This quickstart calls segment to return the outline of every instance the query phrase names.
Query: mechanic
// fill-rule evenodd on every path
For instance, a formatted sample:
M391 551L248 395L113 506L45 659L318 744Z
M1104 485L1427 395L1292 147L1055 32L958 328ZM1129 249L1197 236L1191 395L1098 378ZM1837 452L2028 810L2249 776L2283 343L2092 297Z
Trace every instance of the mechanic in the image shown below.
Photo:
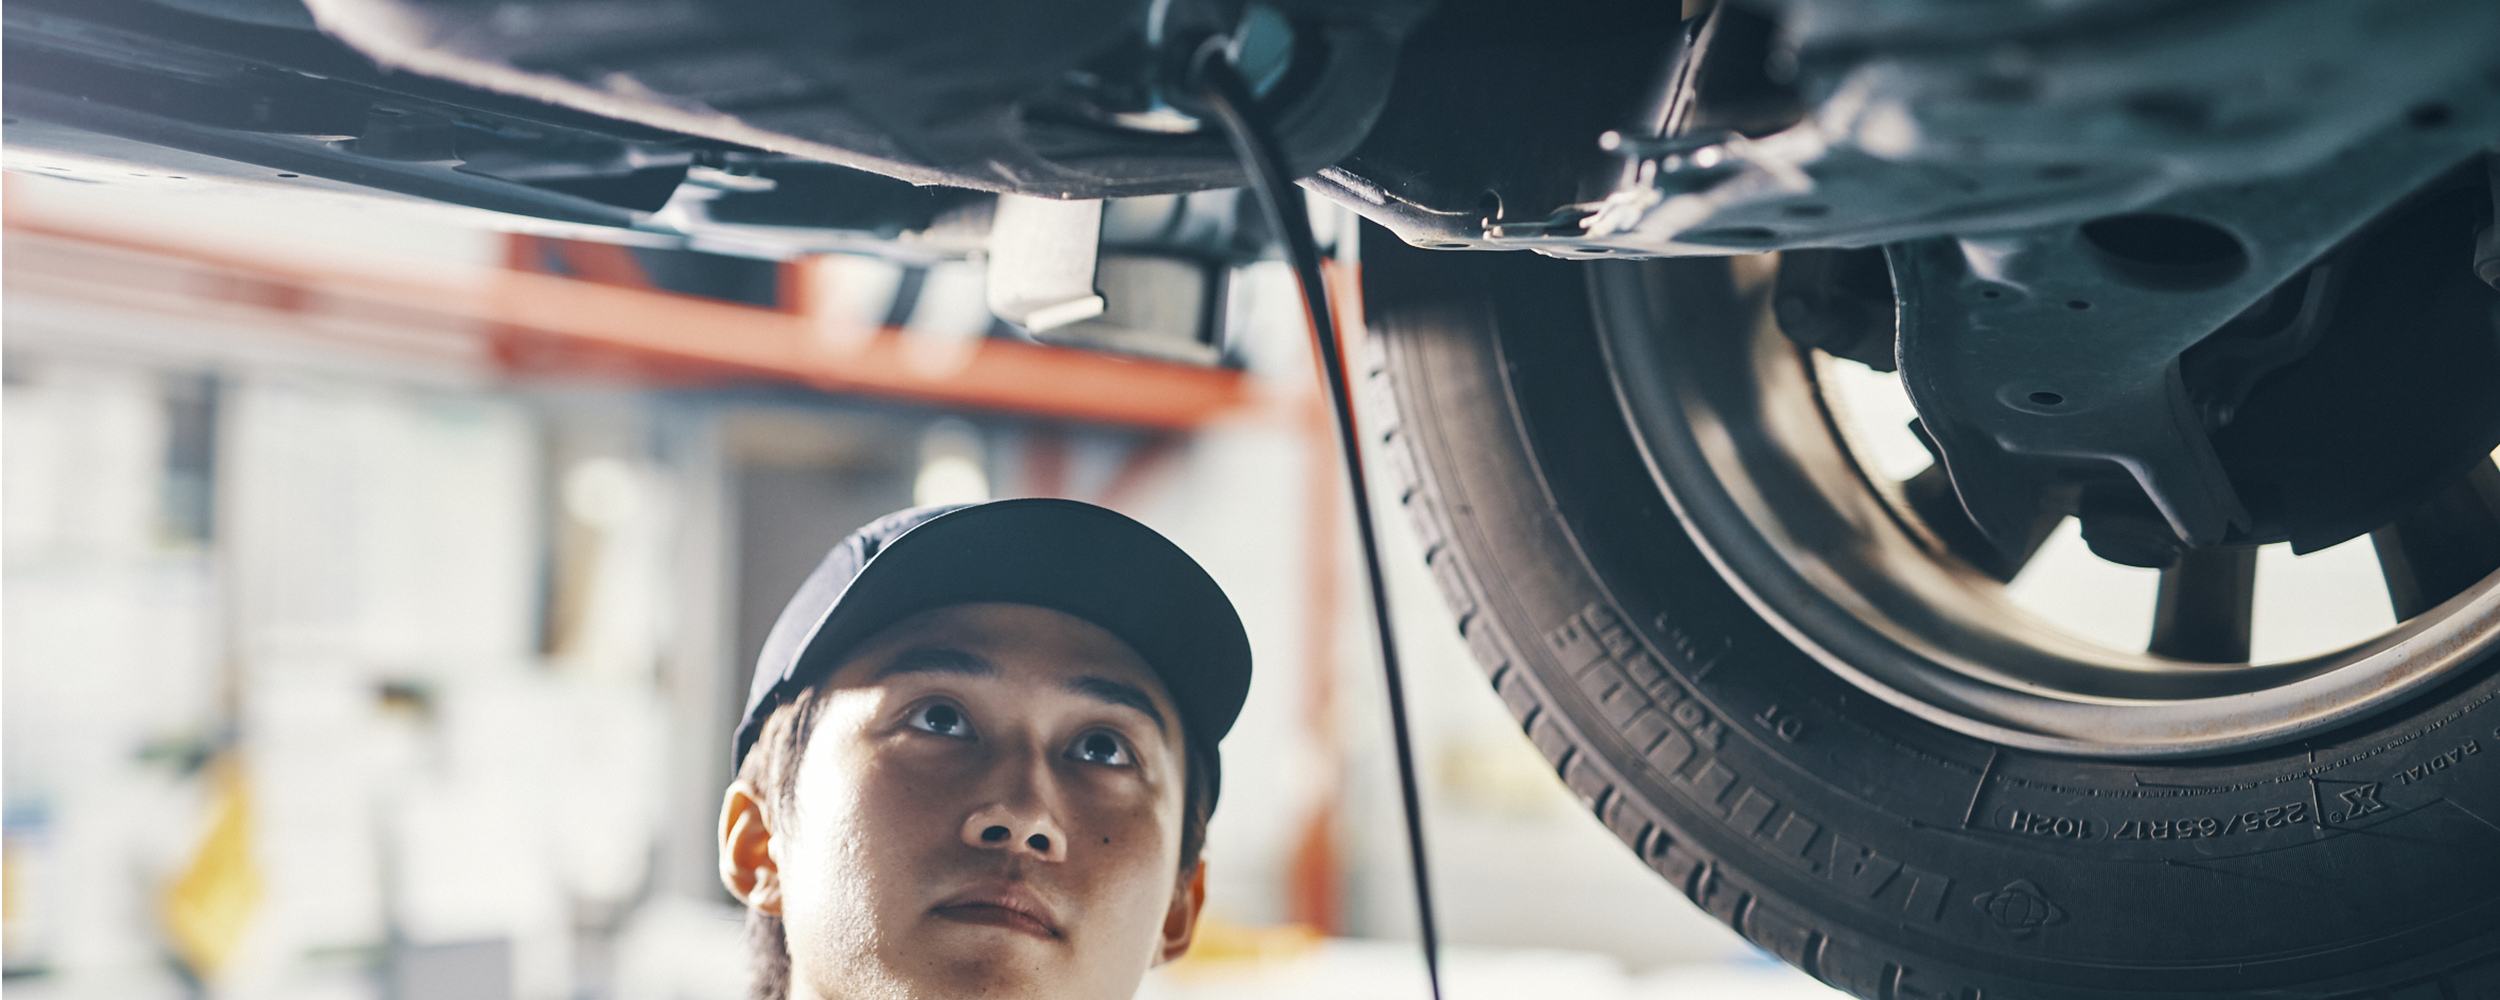
M767 635L732 754L736 776L725 796L719 827L722 880L746 906L756 998L921 997L1129 998L1148 970L1187 951L1204 898L1203 840L1220 779L1217 745L1240 711L1250 678L1250 645L1232 605L1205 570L1167 539L1121 514L1072 500L1022 499L894 512L843 539L801 585Z

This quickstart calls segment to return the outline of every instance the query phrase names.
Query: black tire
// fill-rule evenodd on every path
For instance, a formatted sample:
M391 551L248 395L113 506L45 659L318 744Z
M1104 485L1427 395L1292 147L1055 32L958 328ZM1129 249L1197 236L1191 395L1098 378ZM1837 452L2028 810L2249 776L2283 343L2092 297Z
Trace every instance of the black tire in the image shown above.
M1374 232L1362 247L1376 431L1440 588L1491 683L1578 798L1671 885L1758 945L1826 983L1863 998L2356 997L2420 1000L2500 999L2500 657L2487 656L2431 691L2305 742L2193 760L2104 761L2015 750L1943 728L1867 695L1798 649L1725 582L1650 475L1610 380L1592 295L1598 281L1650 281L1665 268L1728 275L1725 261L1571 263L1520 255L1419 252Z

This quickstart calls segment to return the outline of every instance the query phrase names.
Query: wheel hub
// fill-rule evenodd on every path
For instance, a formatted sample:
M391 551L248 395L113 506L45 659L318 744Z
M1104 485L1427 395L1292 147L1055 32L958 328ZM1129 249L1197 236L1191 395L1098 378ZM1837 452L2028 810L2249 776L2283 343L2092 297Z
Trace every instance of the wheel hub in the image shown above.
M2500 631L2500 477L2485 497L2472 480L2451 478L2457 511L2435 517L2404 551L2435 559L2472 548L2432 541L2490 528L2492 557L2469 554L2427 574L2443 581L2431 606L2374 639L2302 660L2246 665L2251 548L2191 549L2167 571L2150 652L2117 650L2077 640L2012 605L2002 582L2020 570L2022 551L1991 569L1955 555L1954 529L1979 537L1937 468L1899 483L1874 475L1859 460L1818 382L1823 366L1852 364L1796 347L1771 323L1771 274L1754 262L1666 261L1599 265L1595 284L1610 367L1652 475L1689 531L1748 604L1834 673L1890 704L1967 735L2043 752L2115 758L2169 758L2243 750L2293 740L2402 701L2480 660ZM2308 359L2257 383L2233 426L2259 420L2273 384L2326 356L2331 337L2322 337ZM2089 488L2050 482L2041 491L2091 518L2104 510ZM2282 504L2261 495L2245 524L2259 526ZM2390 584L2415 573L2386 558Z

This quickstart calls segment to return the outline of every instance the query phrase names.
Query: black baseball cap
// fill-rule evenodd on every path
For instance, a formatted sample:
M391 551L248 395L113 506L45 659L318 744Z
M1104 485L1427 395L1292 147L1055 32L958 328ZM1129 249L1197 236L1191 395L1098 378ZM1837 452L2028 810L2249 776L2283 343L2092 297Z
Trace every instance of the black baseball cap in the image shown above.
M956 604L999 601L1055 609L1095 624L1123 640L1157 673L1211 771L1218 766L1217 742L1230 730L1246 698L1252 669L1248 637L1231 603L1206 571L1171 541L1131 518L1095 505L1064 499L1026 498L901 510L878 519L839 542L798 588L765 638L733 749L733 775L775 708L830 674L856 646L882 629L917 613ZM1208 774L1209 790L1217 788L1218 774Z

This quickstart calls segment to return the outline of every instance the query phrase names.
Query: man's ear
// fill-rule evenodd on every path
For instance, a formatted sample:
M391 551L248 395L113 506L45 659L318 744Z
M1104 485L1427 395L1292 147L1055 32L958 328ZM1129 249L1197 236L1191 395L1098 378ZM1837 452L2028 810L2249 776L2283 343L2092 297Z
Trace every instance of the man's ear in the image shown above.
M772 850L773 834L768 824L762 794L744 779L732 782L725 795L719 827L719 861L721 878L730 892L752 909L772 916L781 914L781 884Z
M1156 965L1167 963L1182 957L1191 947L1205 898L1205 863L1202 859L1178 885L1162 925L1161 946Z

